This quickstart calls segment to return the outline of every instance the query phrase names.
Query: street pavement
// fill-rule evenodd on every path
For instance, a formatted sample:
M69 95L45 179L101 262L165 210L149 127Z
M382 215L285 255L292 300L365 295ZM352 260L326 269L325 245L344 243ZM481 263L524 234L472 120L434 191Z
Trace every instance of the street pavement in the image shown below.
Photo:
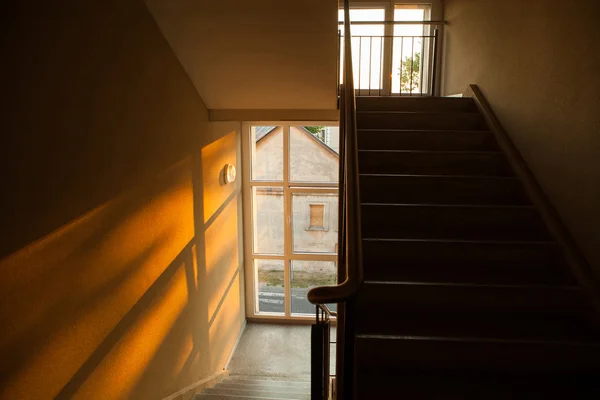
M281 287L270 287L266 286L261 288L259 294L259 311L263 312L284 313L284 289ZM291 314L306 314L315 315L315 306L310 303L307 298L308 288L291 288ZM330 308L335 309L335 305L331 305Z

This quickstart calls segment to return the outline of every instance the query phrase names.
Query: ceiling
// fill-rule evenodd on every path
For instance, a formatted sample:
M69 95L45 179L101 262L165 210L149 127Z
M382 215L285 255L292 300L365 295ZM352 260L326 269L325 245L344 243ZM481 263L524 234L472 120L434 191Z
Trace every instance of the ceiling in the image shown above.
M173 49L209 109L277 109L330 110L336 108L337 36L337 0L303 0L299 2L276 0L146 0L147 4L165 37Z

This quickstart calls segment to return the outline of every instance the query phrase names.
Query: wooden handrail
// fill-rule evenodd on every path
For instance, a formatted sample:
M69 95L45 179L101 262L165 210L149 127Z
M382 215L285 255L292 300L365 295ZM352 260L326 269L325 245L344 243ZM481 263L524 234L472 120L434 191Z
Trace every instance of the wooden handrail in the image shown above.
M309 291L307 297L312 304L342 303L346 301L356 294L363 282L361 221L360 206L358 159L358 145L356 119L356 101L353 72L350 25L350 11L348 2L345 3L344 8L345 21L344 26L344 61L343 66L344 74L340 97L340 120L339 199L338 262L340 266L345 266L345 278L343 282L337 285L316 287Z

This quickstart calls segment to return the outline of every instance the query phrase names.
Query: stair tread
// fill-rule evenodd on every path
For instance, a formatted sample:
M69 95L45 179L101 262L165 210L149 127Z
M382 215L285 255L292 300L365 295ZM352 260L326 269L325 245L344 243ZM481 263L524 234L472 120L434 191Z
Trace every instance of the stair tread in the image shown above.
M441 238L363 238L363 241L392 242L416 242L439 243L476 243L489 244L493 243L500 244L532 244L553 245L556 243L551 240L498 240L476 239Z
M509 181L514 181L521 182L516 176L485 176L463 175L449 175L427 174L413 174L391 173L360 173L359 176L363 177L396 177L407 178L430 179L439 179L450 180L454 179L477 180L486 180Z
M439 114L447 114L447 112L435 110L416 111L414 110L357 110L357 113L370 113L393 114L434 114L432 115ZM466 111L461 111L453 114L461 114L480 115L477 110L468 110Z
M274 385L238 383L226 382L222 382L217 384L214 388L220 389L243 390L253 390L269 392L281 392L283 391L296 394L306 394L310 391L310 386L308 385L299 386L287 385L274 386Z
M245 375L229 375L223 382L247 384L266 385L279 386L283 385L304 386L310 385L310 381L298 380L291 380L286 377L279 377L271 379L265 379L265 377L256 377Z
M278 398L292 399L305 399L310 396L309 389L300 393L296 391L284 390L279 391L271 390L263 390L261 389L257 390L250 388L233 389L231 388L221 388L217 386L207 389L202 393L209 394L213 394L256 397L273 398L280 399Z
M271 397L257 396L235 395L228 395L212 393L202 393L194 396L194 399L202 399L225 400L295 400L288 397ZM307 400L310 398L306 397Z
M499 151L491 150L438 150L406 149L359 149L359 153L403 153L426 154L446 154L467 155L471 154L474 155L503 155L503 153Z

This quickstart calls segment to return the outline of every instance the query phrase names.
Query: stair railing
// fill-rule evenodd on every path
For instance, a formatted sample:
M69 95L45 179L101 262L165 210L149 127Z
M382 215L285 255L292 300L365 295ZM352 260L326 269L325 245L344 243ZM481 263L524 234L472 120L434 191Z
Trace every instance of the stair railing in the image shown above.
M338 285L315 287L308 292L308 300L316 306L317 320L313 327L311 350L312 358L311 399L316 400L329 399L329 346L329 328L331 324L331 317L336 316L337 328L336 351L336 381L335 390L337 399L342 399L346 391L351 396L352 386L354 339L353 324L348 323L352 315L346 315L347 304L352 302L363 281L361 219L358 161L358 146L356 116L356 97L352 61L349 2L345 2L344 11L344 40L343 81L340 87L340 138L339 171L338 258ZM337 315L328 309L327 304L338 303Z

